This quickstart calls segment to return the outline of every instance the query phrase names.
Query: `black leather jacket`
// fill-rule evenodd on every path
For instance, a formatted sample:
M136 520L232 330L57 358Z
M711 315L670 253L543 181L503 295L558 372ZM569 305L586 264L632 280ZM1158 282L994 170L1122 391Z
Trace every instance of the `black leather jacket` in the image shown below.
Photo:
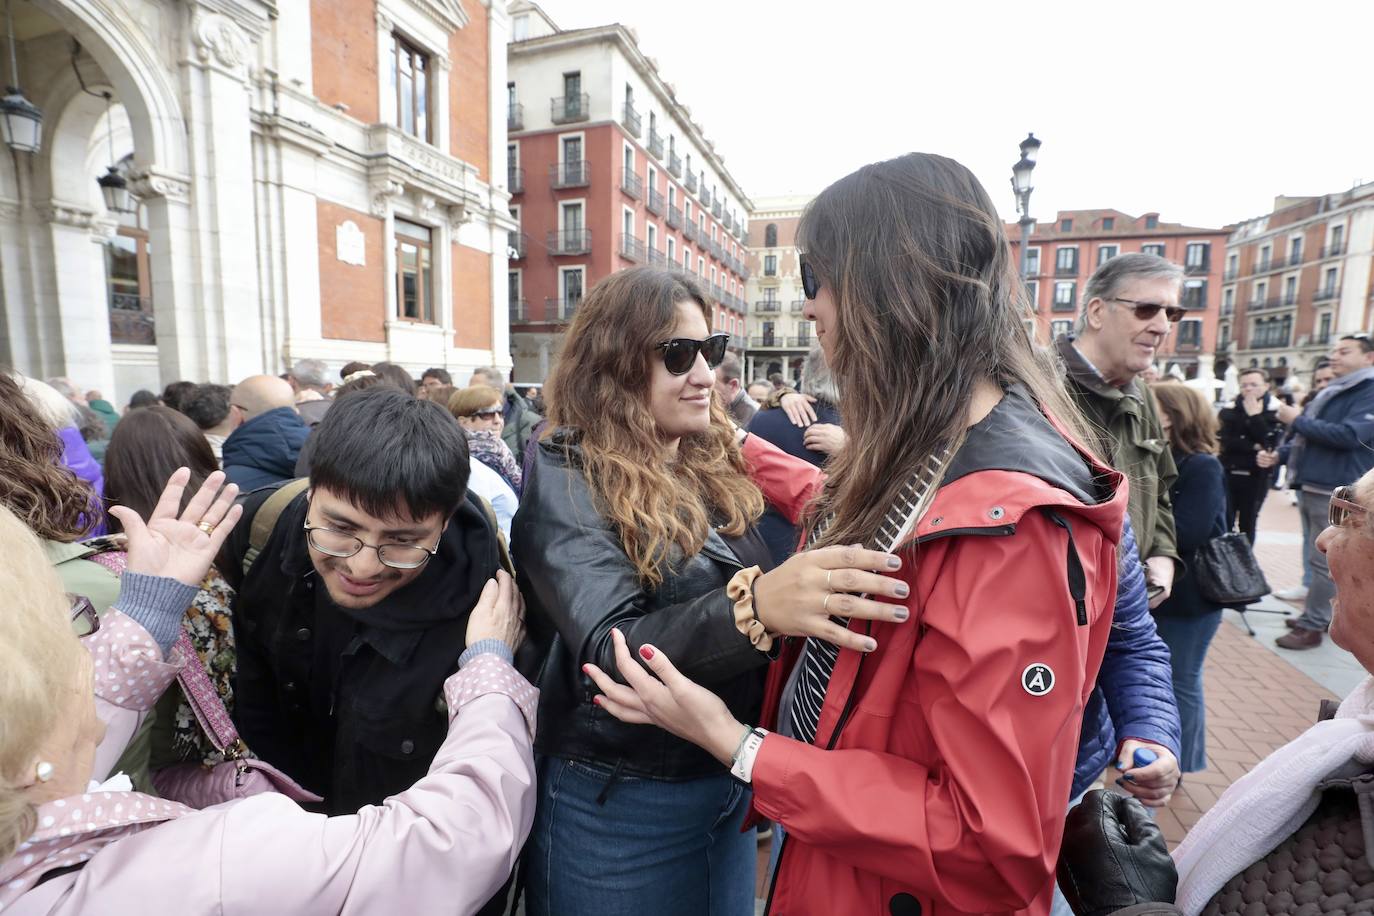
M580 669L588 661L617 677L610 630L620 628L633 652L647 642L661 649L686 676L719 694L736 717L747 723L758 722L767 660L736 628L725 585L742 567L771 565L766 546L753 529L729 543L713 530L702 552L673 566L657 591L645 591L611 524L596 510L580 465L575 436L561 431L538 445L512 529L512 548L519 584L526 601L529 652L521 652L521 668L541 689L536 751L546 755L605 765L626 775L673 780L723 773L723 766L703 750L656 727L621 723L591 702L598 691Z

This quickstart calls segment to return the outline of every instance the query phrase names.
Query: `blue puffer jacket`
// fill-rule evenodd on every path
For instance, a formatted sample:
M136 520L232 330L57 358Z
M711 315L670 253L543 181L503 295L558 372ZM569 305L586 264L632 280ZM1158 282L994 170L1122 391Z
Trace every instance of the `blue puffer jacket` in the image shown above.
M1159 636L1149 609L1143 572L1131 523L1127 517L1121 540L1117 595L1111 632L1095 687L1085 706L1071 796L1075 798L1092 784L1114 760L1120 742L1131 738L1160 744L1179 756L1181 743L1180 719L1173 690L1170 652Z
M242 493L294 478L297 459L311 429L290 406L267 411L238 427L225 441L223 447L223 465L228 481L238 485Z

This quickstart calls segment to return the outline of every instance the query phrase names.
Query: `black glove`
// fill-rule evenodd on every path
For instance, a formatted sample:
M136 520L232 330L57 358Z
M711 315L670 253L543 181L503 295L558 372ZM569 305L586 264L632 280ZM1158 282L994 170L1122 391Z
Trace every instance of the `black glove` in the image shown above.
M1177 873L1160 830L1137 799L1102 790L1092 790L1068 814L1057 869L1059 887L1076 916L1101 916L1145 903L1172 904L1176 894Z

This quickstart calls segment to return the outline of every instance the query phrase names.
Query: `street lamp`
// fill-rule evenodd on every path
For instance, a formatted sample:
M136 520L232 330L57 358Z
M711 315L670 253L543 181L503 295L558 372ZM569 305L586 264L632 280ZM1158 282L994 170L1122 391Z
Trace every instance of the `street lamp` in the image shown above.
M1041 143L1031 132L1020 144L1020 159L1013 165L1011 182L1017 203L1017 210L1020 215L1019 224L1021 232L1020 257L1020 274L1024 282L1028 269L1028 245L1030 233L1035 223L1029 212L1029 201L1033 186L1032 176Z
M9 53L11 66L11 80L0 103L0 134L7 145L16 152L37 153L41 146L42 122L42 112L25 98L19 86L16 49L9 0L6 1L6 11Z

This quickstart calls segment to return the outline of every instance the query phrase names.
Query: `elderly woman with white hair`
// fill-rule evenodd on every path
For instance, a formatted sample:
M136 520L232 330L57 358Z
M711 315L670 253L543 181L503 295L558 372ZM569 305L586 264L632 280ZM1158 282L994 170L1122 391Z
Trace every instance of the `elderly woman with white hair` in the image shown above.
M128 566L116 609L96 619L86 604L64 594L36 539L8 509L0 509L0 591L7 599L0 618L0 909L6 914L145 913L155 899L157 912L196 913L276 912L308 914L381 912L402 905L416 912L474 913L503 885L534 817L534 779L531 737L536 692L509 664L524 634L520 605L509 576L489 582L469 620L467 646L443 690L450 730L427 775L408 790L347 817L308 814L282 795L258 794L199 811L130 790L127 779L107 774L112 759L183 663L173 645L187 601L241 512L217 471L177 515L189 474L184 467L173 475L147 523L127 507L112 508L128 535ZM80 639L72 625L74 614L86 615L92 632Z

